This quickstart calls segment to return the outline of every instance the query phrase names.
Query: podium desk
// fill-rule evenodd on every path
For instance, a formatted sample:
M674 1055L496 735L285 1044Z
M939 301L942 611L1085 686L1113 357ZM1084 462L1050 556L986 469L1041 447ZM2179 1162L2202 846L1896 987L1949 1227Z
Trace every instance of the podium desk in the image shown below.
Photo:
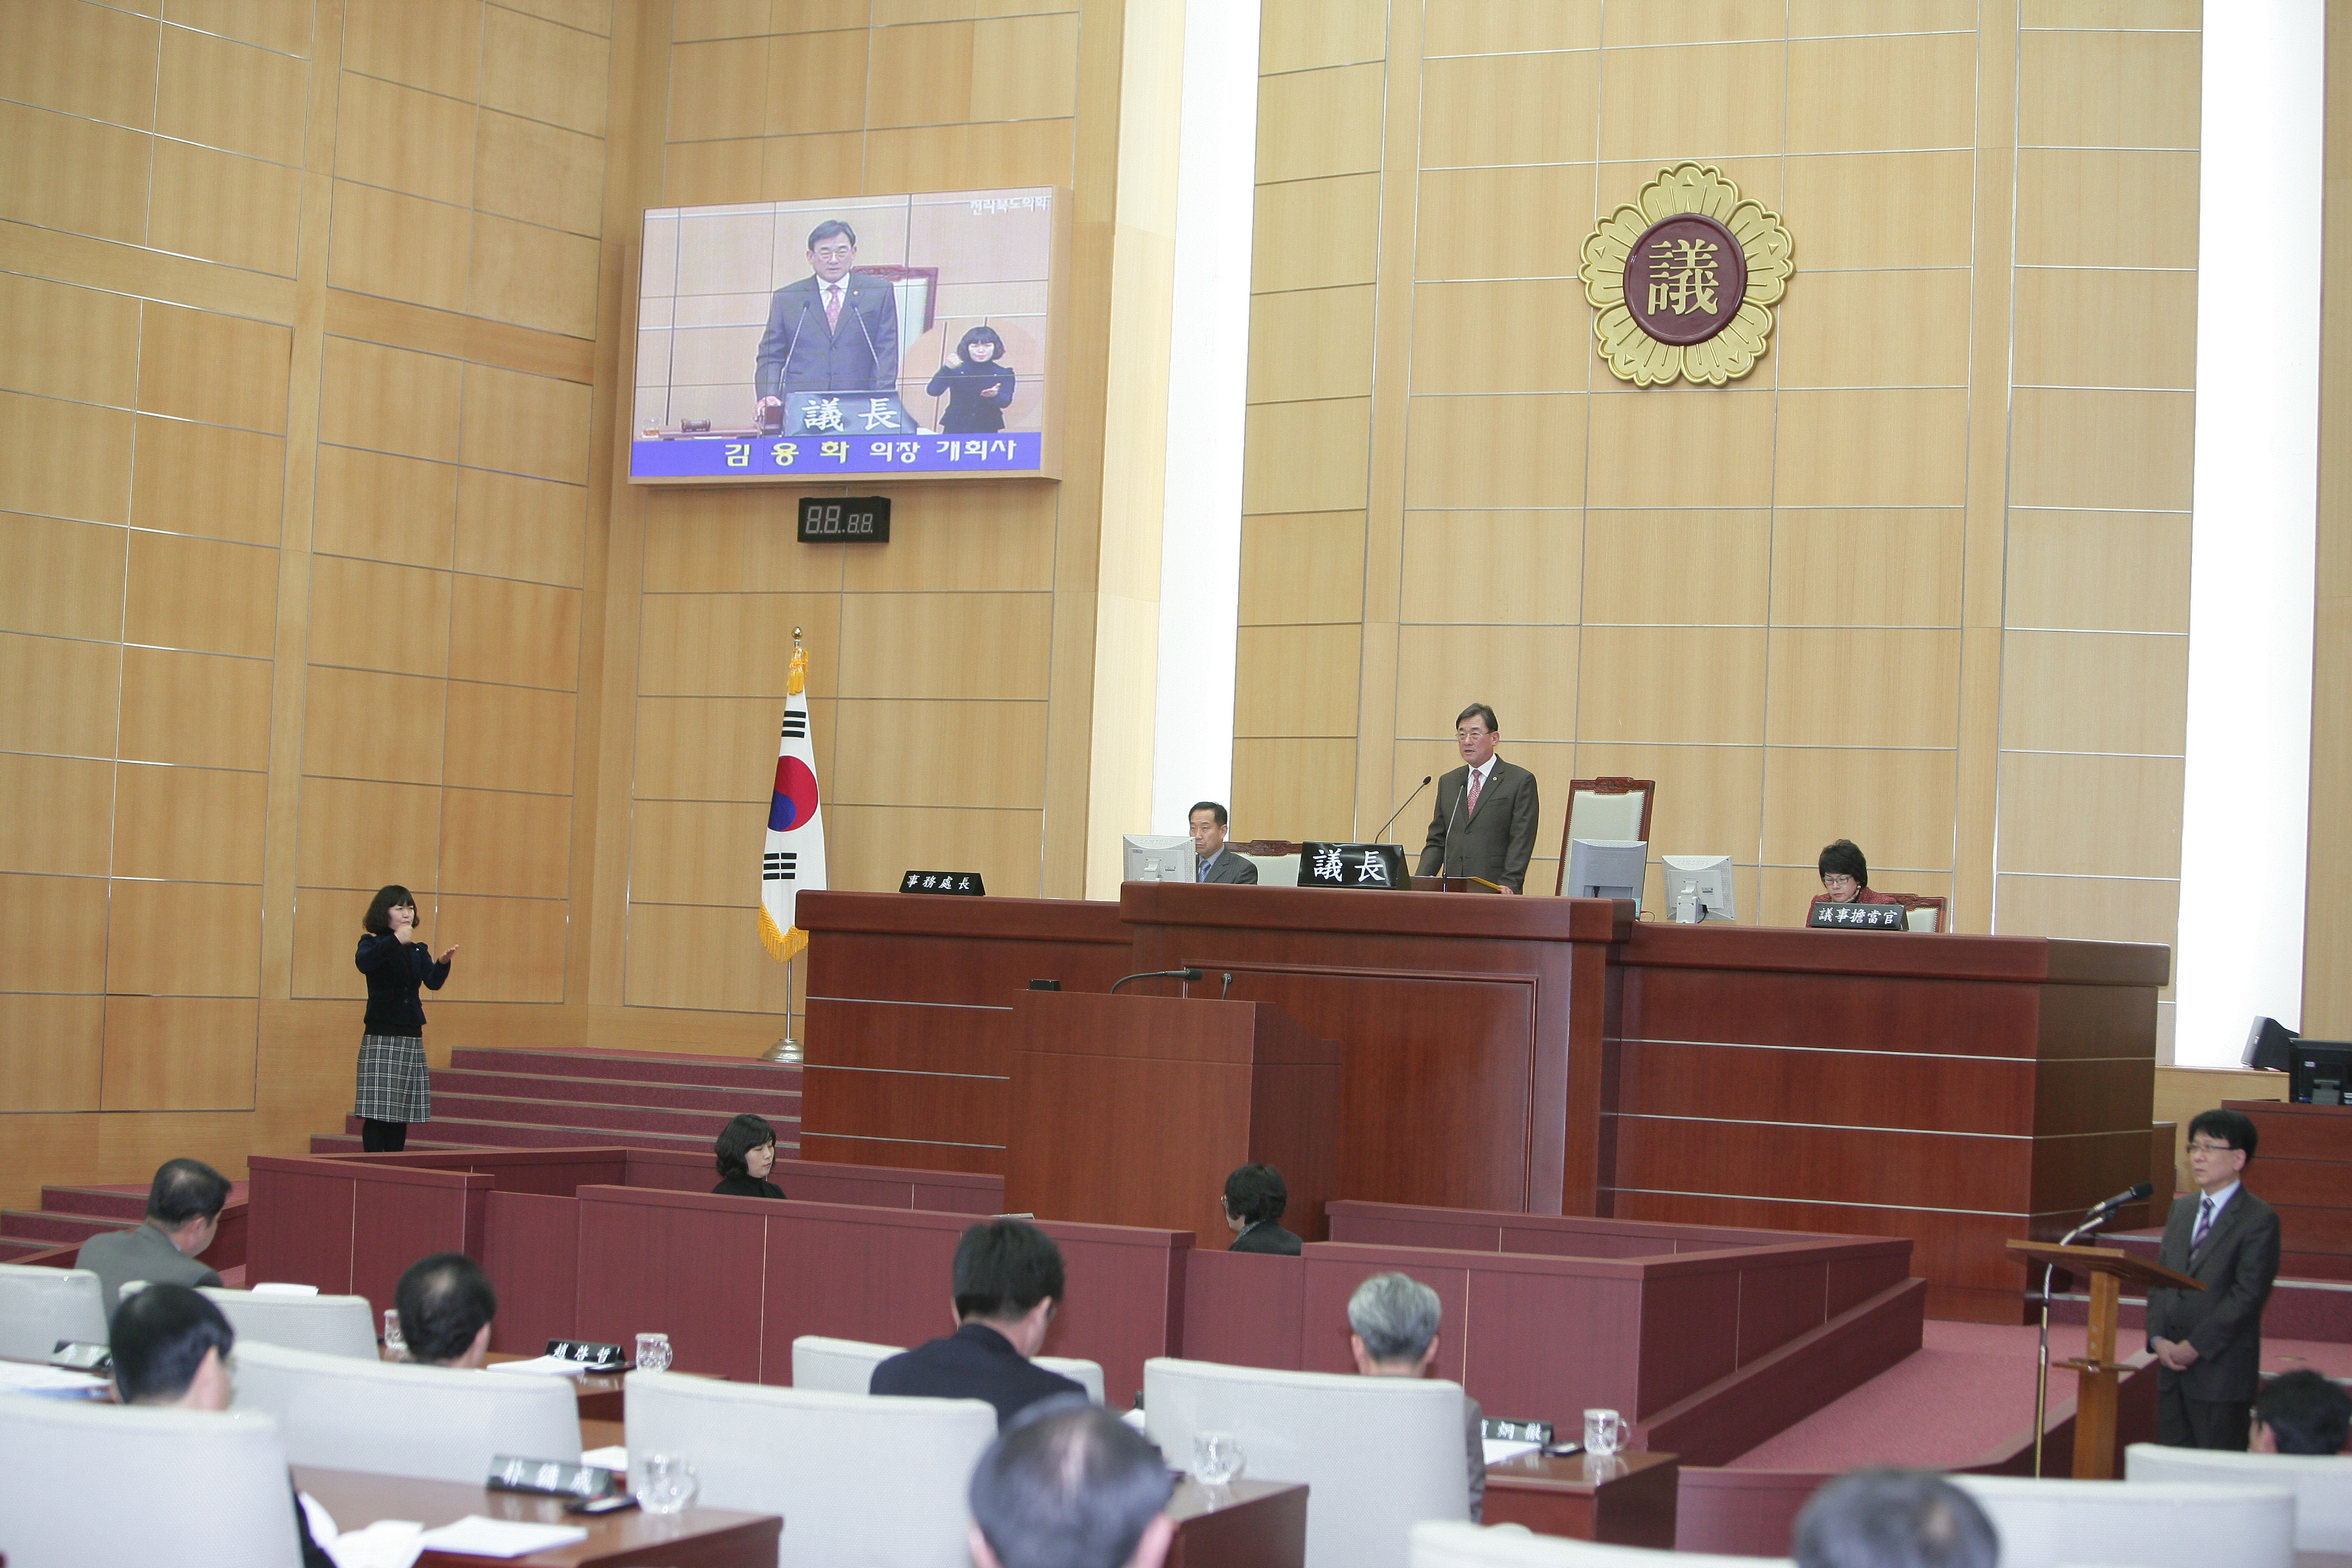
M1599 1131L1607 1177L1601 1213L1621 1218L1902 1236L1915 1240L1914 1271L1930 1281L1930 1316L2022 1321L2022 1275L2006 1249L2012 1237L2055 1240L2090 1204L2154 1175L2166 1202L2172 1154L2151 1130L2158 990L2168 978L2169 951L2160 946L1999 936L1891 933L1640 922L1612 957L1620 1005L1610 1042L1610 1100ZM2161 1222L2162 1207L2119 1210L2116 1229Z
M325 1508L341 1530L356 1530L383 1518L414 1521L434 1529L468 1516L577 1527L588 1531L585 1542L501 1561L533 1568L616 1568L657 1564L677 1568L773 1568L782 1521L778 1517L694 1506L670 1516L655 1516L635 1509L598 1516L567 1515L562 1499L490 1489L484 1486L295 1465L294 1483ZM417 1568L479 1568L485 1558L427 1552L417 1559Z

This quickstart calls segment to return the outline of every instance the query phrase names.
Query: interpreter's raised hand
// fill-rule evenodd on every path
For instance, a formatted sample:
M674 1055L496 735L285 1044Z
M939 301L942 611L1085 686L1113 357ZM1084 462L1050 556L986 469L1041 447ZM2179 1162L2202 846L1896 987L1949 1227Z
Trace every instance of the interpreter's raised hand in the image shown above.
M437 956L436 963L446 964L458 949L459 944L453 943Z

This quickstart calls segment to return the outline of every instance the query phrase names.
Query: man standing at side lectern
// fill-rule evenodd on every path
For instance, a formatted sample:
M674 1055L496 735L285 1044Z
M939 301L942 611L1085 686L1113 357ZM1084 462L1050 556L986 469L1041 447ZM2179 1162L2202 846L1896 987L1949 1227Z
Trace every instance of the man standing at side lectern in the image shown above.
M1445 773L1438 784L1431 827L1416 873L1420 876L1476 877L1498 884L1515 895L1523 892L1524 877L1532 856L1539 811L1537 781L1532 773L1496 756L1500 727L1492 708L1480 702L1465 709L1457 720L1457 747L1465 765Z
M2279 1268L2280 1224L2273 1207L2243 1187L2240 1176L2255 1152L2258 1132L2250 1117L2221 1108L2200 1113L2190 1123L2188 1144L2190 1172L2198 1190L2174 1201L2158 1259L2164 1267L2189 1275L2205 1286L2201 1291L2150 1287L2147 1312L2148 1348L2158 1356L2158 1442L2168 1446L2246 1452L2252 1404L2259 1387L2261 1314Z

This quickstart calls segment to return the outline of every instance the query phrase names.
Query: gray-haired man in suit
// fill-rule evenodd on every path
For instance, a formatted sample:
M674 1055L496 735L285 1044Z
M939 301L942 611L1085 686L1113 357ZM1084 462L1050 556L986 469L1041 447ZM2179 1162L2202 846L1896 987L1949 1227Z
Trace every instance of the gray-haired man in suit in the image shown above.
M1512 893L1521 893L1535 843L1539 807L1536 776L1496 755L1500 726L1491 707L1482 703L1468 706L1457 718L1457 747L1465 765L1445 773L1439 782L1430 829L1416 874L1422 876L1474 877L1499 884Z
M1205 801L1197 804L1188 816L1197 858L1196 880L1204 883L1255 884L1259 880L1256 866L1239 854L1226 849L1228 810L1219 803Z
M2175 1199L2159 1251L2160 1264L2199 1280L2203 1291L2151 1286L2147 1309L2148 1348L2159 1357L2158 1442L2169 1446L2243 1452L2248 1448L2252 1402L2259 1390L2261 1316L2279 1268L2282 1232L2274 1209L2242 1185L2241 1174L2256 1150L2257 1129L2249 1117L2224 1108L2200 1113L2189 1123L2189 1163L2198 1190Z

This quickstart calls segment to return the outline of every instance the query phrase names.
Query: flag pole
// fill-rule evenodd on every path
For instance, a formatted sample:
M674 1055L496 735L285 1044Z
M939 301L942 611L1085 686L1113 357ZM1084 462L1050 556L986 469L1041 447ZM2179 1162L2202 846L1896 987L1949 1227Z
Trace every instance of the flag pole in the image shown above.
M803 1047L792 1029L792 984L796 955L786 960L786 1004L784 1011L785 1033L764 1055L763 1059L773 1063L796 1065L803 1062Z

